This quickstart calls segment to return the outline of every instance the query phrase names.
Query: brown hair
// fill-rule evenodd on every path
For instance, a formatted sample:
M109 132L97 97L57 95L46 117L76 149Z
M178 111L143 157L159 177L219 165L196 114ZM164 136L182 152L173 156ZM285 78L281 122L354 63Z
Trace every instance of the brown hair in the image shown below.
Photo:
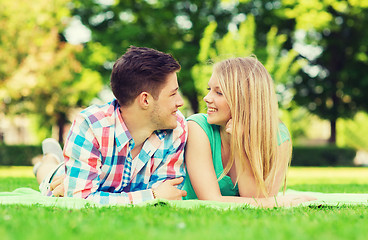
M165 83L168 74L181 70L180 64L174 59L172 55L168 54L149 48L131 46L124 55L122 55L115 63L111 75L110 83L113 93L120 105L130 105L137 96L144 91L149 93L156 99L157 99L164 83Z

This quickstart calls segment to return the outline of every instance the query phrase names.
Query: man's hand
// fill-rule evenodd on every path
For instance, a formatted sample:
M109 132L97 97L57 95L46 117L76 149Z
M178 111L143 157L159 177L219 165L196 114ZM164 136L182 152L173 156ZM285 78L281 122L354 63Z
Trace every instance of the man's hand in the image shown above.
M167 180L160 185L156 188L154 190L156 197L157 198L165 199L170 200L181 200L181 198L186 196L187 194L187 192L183 190L179 190L178 188L174 187L179 184L183 181L184 178L182 177L174 179L170 180Z
M64 195L64 181L65 175L60 175L62 176L57 176L53 178L52 182L50 184L50 191L52 191L52 195L56 197L63 197Z

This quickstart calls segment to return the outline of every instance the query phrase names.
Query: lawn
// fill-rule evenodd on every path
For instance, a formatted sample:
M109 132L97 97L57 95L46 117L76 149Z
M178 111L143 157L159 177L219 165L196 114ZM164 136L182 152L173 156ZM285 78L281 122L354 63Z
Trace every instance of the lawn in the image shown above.
M368 206L312 207L299 207L288 209L254 209L246 208L235 210L216 210L208 208L184 209L166 206L89 208L78 210L68 210L54 207L7 205L0 205L0 239L118 239L122 238L131 239L289 239L368 239ZM368 168L300 168L292 167L289 173L289 188L305 191L317 191L329 193L335 192L368 193ZM37 189L37 184L29 167L13 167L11 168L0 168L0 191L11 191L19 187L29 187Z

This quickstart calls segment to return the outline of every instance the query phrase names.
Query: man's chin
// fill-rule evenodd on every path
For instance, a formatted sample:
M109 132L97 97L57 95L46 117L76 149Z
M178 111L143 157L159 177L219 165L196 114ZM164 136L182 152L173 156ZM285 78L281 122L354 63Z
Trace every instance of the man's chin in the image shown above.
M177 126L176 122L175 124L171 124L167 129L175 129Z
M165 124L165 129L175 129L177 126L176 118L174 123L174 120L173 122L169 122Z

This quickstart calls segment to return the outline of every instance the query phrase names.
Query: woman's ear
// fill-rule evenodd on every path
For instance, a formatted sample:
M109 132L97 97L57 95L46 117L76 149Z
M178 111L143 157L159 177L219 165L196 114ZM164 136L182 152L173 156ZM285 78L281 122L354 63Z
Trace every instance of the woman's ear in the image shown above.
M225 129L226 132L230 134L232 133L232 124L233 126L232 118L230 118L227 123Z

